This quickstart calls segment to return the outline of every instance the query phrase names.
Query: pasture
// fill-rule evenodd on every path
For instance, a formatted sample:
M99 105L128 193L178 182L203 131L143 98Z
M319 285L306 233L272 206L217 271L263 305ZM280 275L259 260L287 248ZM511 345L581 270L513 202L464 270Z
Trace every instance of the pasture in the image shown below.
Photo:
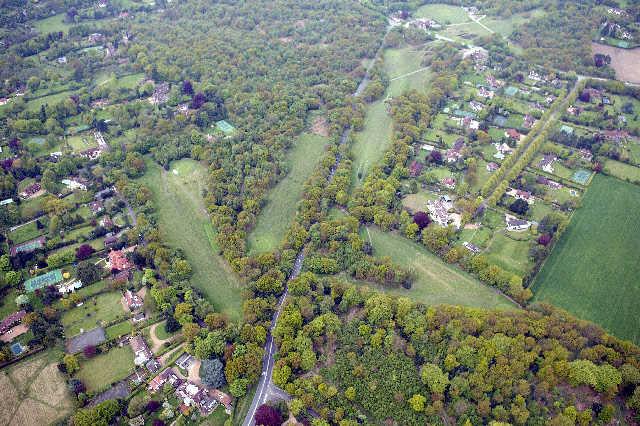
M124 317L124 311L121 302L122 297L120 292L115 291L101 294L84 302L81 306L73 308L62 315L61 322L65 329L66 336L69 337L79 334L82 330L86 331L102 325L107 322L113 321L119 317Z
M3 398L3 402L0 406L0 424L38 425L43 424L52 424L63 419L74 411L74 402L68 392L64 377L58 370L56 364L60 353L54 350L47 350L11 366L0 373L0 393Z
M640 250L640 187L609 177L597 175L584 196L582 208L577 210L570 224L538 275L532 287L536 301L547 301L567 310L577 316L597 323L618 337L640 344L640 290L638 254Z
M202 191L206 185L206 169L198 162L191 160L179 160L171 164L171 171L167 172L154 162L147 162L147 172L140 180L152 190L155 204L158 210L158 224L162 239L172 246L182 250L193 269L192 284L202 292L218 311L225 313L235 320L241 316L241 282L223 258L217 254L219 250L215 241L215 233L202 197Z
M65 20L66 13L60 13L46 18L40 19L34 22L35 27L40 34L46 34L54 32L67 32L71 28L72 24L66 23Z
M624 163L610 159L606 159L604 163L604 171L608 174L622 180L627 180L631 182L636 182L640 183L640 168Z
M100 354L90 359L81 361L81 369L76 373L76 377L85 384L88 392L95 392L103 390L110 385L115 382L126 378L128 374L132 372L134 368L134 355L130 346L124 346L111 348L108 352Z
M376 257L389 256L394 262L415 272L416 277L410 290L400 289L384 290L394 294L411 298L417 301L428 305L447 304L484 308L511 309L515 306L496 291L481 283L465 272L444 262L421 245L411 241L397 234L386 233L375 227L365 228L363 237L371 242Z
M302 133L288 154L289 173L269 192L266 204L258 217L256 225L248 237L248 246L250 254L272 251L278 247L294 218L298 204L302 197L304 183L313 172L317 164L321 160L325 146L328 142L328 138L308 133Z

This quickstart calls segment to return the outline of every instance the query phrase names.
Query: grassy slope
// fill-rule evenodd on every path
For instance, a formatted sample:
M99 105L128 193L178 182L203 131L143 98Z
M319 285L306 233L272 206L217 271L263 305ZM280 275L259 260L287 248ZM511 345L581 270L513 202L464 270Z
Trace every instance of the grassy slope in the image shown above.
M375 256L390 256L393 261L416 272L417 277L409 291L401 289L393 290L394 294L403 295L423 303L431 305L440 304L455 304L474 307L506 309L515 307L508 300L492 289L482 284L466 273L447 264L418 244L396 234L385 233L374 226L368 229L372 244Z
M640 280L640 263L638 257L640 246L640 188L609 177L596 176L585 195L582 208L577 211L570 225L538 275L534 285L536 301L548 301L573 313L579 317L596 322L617 336L640 343Z
M386 92L382 99L368 105L363 130L354 134L354 142L352 148L354 159L353 169L354 173L354 182L360 184L364 179L369 169L380 160L391 142L392 132L392 118L387 114L384 99L400 95L410 89L423 90L431 77L428 70L408 76L390 82ZM386 73L390 79L403 76L408 73L421 69L422 51L409 47L399 49L387 49L384 54Z
M171 164L172 170L176 170L178 174L164 171L157 163L148 162L146 174L140 179L152 190L159 215L159 227L164 241L173 246L183 250L194 271L191 283L203 292L216 309L227 314L235 320L241 317L241 283L224 259L216 254L218 250L215 243L215 232L205 209L201 194L205 181L206 170L198 163L192 160L181 160Z
M251 254L274 250L280 244L295 215L297 206L302 196L304 183L311 174L321 157L329 138L326 138L304 132L299 138L289 154L289 161L290 172L270 191L266 205L258 218L257 224L248 237L248 246Z

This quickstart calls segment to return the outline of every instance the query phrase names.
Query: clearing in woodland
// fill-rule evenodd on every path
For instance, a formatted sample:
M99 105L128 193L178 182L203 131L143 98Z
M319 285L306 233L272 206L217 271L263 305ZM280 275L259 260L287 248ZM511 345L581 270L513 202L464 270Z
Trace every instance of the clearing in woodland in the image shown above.
M640 251L640 187L609 177L597 175L584 196L582 207L576 211L570 224L541 270L533 285L535 300L551 302L581 318L597 323L616 336L640 344L640 279L640 263L637 258Z
M362 183L368 172L383 156L385 151L391 145L392 131L392 120L387 111L386 99L394 96L398 96L410 90L424 91L431 77L430 71L424 68L422 64L424 53L422 49L414 47L405 47L397 49L387 49L384 53L385 72L391 81L382 99L373 102L366 107L366 113L363 130L353 134L353 183L358 185Z
M236 320L240 318L242 301L240 280L223 258L217 254L219 250L215 241L215 231L205 207L202 192L206 184L206 168L194 160L185 159L171 163L169 171L163 170L161 166L151 161L147 162L147 172L140 180L151 189L158 212L158 224L163 240L172 246L182 250L194 270L190 282L203 293L217 311L225 313L232 319Z
M429 305L446 304L495 309L516 309L515 305L498 292L481 283L465 272L447 264L420 245L398 234L386 233L375 227L366 228L363 237L371 241L375 256L380 257L389 256L393 261L404 267L414 271L416 277L410 290L401 289L392 289L391 293L411 298L419 302Z
M276 249L284 237L287 230L293 221L299 201L302 199L304 183L313 172L323 153L325 147L329 141L328 138L316 134L302 133L288 154L289 173L269 192L266 204L258 217L256 225L248 237L248 246L250 254L260 253Z

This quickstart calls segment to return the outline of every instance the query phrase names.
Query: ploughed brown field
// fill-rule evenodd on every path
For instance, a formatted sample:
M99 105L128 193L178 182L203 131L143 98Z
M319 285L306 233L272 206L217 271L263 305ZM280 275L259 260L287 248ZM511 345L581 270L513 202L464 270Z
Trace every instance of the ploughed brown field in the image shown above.
M617 79L640 84L640 48L630 49L624 49L592 42L592 49L594 53L600 53L605 55L609 55L612 59L611 66L616 72Z

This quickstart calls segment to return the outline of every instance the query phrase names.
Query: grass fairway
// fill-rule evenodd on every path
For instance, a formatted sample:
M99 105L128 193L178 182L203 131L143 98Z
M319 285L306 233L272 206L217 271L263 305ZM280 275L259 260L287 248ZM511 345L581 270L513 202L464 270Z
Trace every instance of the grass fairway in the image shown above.
M295 215L297 206L302 197L304 183L314 170L324 150L329 138L307 133L303 133L297 140L295 145L290 152L288 161L290 169L289 173L270 191L266 204L259 216L255 227L248 237L248 247L251 254L259 253L274 250L281 242Z
M219 249L215 242L215 233L202 198L202 191L205 186L206 169L198 162L191 160L180 160L171 164L171 170L167 172L154 162L147 162L147 173L140 179L153 191L154 201L158 209L158 221L163 240L172 246L182 249L194 272L190 283L200 289L217 310L225 313L235 320L241 317L241 284L239 279L222 257L217 255Z
M473 307L504 309L514 309L514 305L497 292L481 283L468 274L445 263L436 256L430 253L422 246L396 234L386 233L375 227L369 227L364 238L370 238L376 257L389 256L395 262L416 272L416 278L410 290L396 289L389 291L394 294L405 296L429 305L444 304L461 305Z
M538 275L533 285L535 300L550 302L571 312L579 317L596 322L614 335L640 344L640 274L640 263L637 257L640 252L640 187L608 177L596 175L583 200L583 207L577 210L568 228Z
M425 70L421 63L423 52L412 47L406 47L398 49L387 49L384 53L385 71L391 80L386 92L381 99L372 103L367 106L363 130L354 134L354 140L352 150L354 156L353 169L354 173L353 182L358 185L362 183L371 167L380 160L391 143L392 131L392 119L387 113L384 99L389 97L398 96L412 89L423 91L430 80L431 74L429 70Z
M134 368L134 353L129 345L121 347L114 347L107 352L81 362L81 367L76 376L86 385L88 392L95 392L103 390L112 383L125 378Z

